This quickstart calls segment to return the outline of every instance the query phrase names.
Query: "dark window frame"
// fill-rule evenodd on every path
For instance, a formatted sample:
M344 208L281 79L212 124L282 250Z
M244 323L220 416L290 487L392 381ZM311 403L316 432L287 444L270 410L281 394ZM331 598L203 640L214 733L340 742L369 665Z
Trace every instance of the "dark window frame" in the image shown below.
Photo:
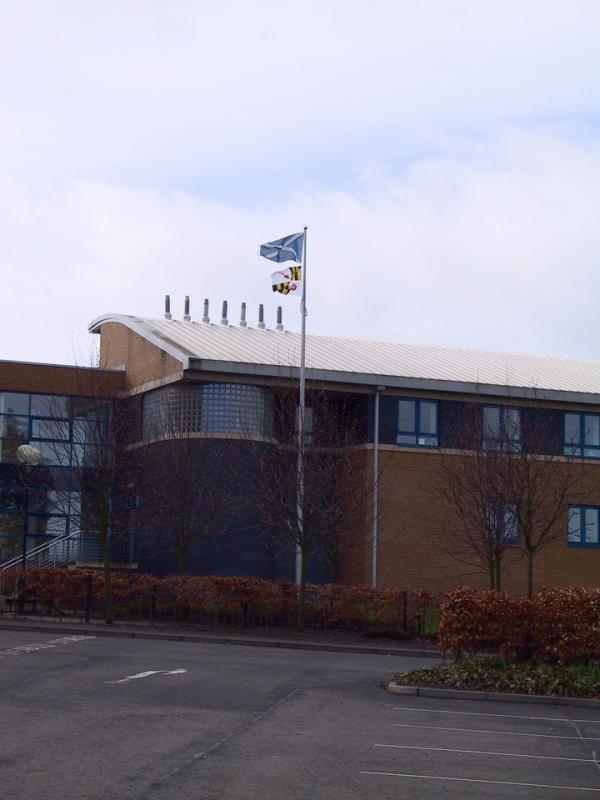
M569 547L582 548L600 548L600 506L588 504L577 504L575 505L569 505L567 515L567 544ZM581 518L585 516L585 511L589 509L594 510L598 513L598 541L594 542L586 542L586 523L581 527ZM569 529L570 515L573 510L578 510L580 514L580 541L571 541L569 537Z
M585 441L585 418L588 417L600 418L600 414L592 412L578 411L565 411L563 423L563 453L567 456L583 458L600 459L600 445L588 445ZM567 415L577 416L579 420L579 441L575 443L571 441L567 441L566 435ZM595 454L585 453L590 450L595 451Z
M518 412L519 422L518 439L510 439L511 448L509 452L518 453L522 451L522 440L523 418L522 409L517 406L488 403L482 404L481 419L482 428L481 433L482 438L481 442L483 450L501 450L506 451L505 445L510 441L506 431L506 413L508 410ZM485 411L487 408L499 410L499 436L494 438L486 436L486 428Z
M440 404L437 399L427 398L401 397L396 397L396 430L395 441L397 447L413 447L423 449L439 449L440 445ZM436 409L436 433L423 432L421 429L421 403L430 403L435 405ZM415 429L411 431L400 429L400 401L407 402L411 402L415 404ZM401 436L414 436L416 441L413 443L399 442L398 439ZM419 443L419 437L424 438L437 439L436 444Z

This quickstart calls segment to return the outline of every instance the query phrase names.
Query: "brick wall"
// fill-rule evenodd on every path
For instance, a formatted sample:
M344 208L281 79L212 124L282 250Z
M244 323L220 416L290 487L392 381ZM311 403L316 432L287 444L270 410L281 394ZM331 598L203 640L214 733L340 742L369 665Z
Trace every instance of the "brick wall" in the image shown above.
M423 589L442 591L461 585L488 588L488 578L482 568L456 561L444 545L444 531L448 524L448 513L440 497L436 495L435 487L445 459L454 457L447 453L382 448L380 455L381 471L378 564L378 586ZM592 587L600 587L600 548L580 548L567 546L567 514L566 509L559 526L560 538L536 555L534 573L535 587L576 585ZM365 527L364 548L347 561L343 574L344 582L370 584L371 559L369 546L371 531L368 523ZM505 588L510 592L525 593L526 585L525 561L516 548L512 548L506 559ZM600 464L590 466L587 503L600 506ZM366 469L372 469L372 451L368 450Z
M60 395L64 394L84 396L96 394L100 385L109 393L123 389L125 384L125 373L84 367L5 361L0 361L0 391L28 392Z
M101 326L101 340L100 353L101 363L104 367L113 368L125 366L126 370L125 384L127 389L133 389L151 381L159 380L182 371L182 363L125 326L115 322L108 322Z

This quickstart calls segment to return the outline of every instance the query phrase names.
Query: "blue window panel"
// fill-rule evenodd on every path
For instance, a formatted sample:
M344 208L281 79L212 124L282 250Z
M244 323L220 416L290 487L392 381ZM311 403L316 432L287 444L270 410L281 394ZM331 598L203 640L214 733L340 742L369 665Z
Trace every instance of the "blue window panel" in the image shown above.
M62 420L51 419L33 418L31 422L31 439L38 439L55 440L64 441L68 441L70 437L70 426L68 421Z
M483 406L483 447L487 450L508 450L512 452L519 452L521 447L521 414L520 409L502 406L488 406Z
M425 447L434 448L439 447L438 424L438 405L437 401L426 400L398 399L398 414L396 443L401 446Z
M507 544L518 544L520 540L520 532L517 513L517 506L513 503L495 502L487 503L486 514L488 530L487 533L500 543Z
M568 546L600 547L600 508L595 506L570 506L568 513Z
M30 403L30 395L10 392L2 392L0 395L0 414L18 414L29 415Z
M600 458L600 415L594 414L567 412L565 416L564 441L564 455L590 458Z

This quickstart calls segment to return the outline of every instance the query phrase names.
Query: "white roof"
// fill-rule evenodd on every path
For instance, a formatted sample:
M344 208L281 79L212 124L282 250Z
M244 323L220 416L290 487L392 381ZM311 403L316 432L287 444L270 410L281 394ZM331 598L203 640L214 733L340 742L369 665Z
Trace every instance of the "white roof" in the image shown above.
M361 384L411 388L429 388L438 390L551 397L563 398L583 402L600 403L600 362L376 341L309 334L307 338L306 363L309 378ZM120 322L183 362L185 368L252 374L277 375L295 373L300 361L300 334L287 331L162 319L144 319L132 316L107 314L90 323L90 330L97 332L104 322Z

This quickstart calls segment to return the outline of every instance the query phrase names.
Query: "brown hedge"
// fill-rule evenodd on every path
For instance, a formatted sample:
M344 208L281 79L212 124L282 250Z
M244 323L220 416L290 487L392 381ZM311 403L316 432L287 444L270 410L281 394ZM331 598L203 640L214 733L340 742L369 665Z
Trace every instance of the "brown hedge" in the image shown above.
M237 615L243 620L271 621L280 624L292 623L298 609L298 587L288 582L241 577L203 576L171 576L161 577L140 573L127 574L115 572L112 576L115 611L120 617L148 615L151 604L158 616L171 617L179 615L213 615L222 619ZM437 613L437 599L428 592L391 589L371 589L364 587L330 584L307 586L307 622L335 627L372 628L384 630L408 628L417 632L422 631L432 612ZM16 589L16 582L25 580L27 596L47 606L49 610L77 612L85 607L88 575L92 575L92 598L95 608L99 610L103 602L104 582L103 572L94 570L56 568L29 569L24 576L13 575L11 586L4 587L10 592Z
M515 659L530 657L563 663L569 663L580 660L600 659L600 589L577 588L547 589L540 592L531 600L502 593L462 588L447 593L442 600L439 633L440 649L443 655L450 652L472 654L480 652L497 652L506 658Z

